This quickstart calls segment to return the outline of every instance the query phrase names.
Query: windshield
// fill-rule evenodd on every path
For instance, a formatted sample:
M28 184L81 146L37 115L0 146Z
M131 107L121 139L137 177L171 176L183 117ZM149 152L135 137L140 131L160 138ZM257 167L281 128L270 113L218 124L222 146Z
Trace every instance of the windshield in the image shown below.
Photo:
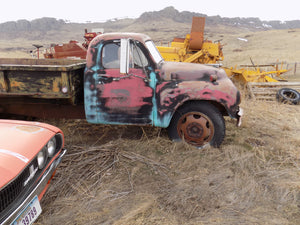
M163 59L159 52L152 41L146 41L145 43L147 47L150 52L150 53L154 59L157 64L161 62Z

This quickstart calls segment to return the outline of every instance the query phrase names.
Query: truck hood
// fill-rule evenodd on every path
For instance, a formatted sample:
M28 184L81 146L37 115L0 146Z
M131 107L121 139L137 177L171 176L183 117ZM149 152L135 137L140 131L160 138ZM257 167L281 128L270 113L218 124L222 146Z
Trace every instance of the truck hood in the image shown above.
M215 75L218 79L224 79L228 78L224 70L222 69L216 68L212 66L207 66L207 65L191 63L173 62L167 62L165 61L160 64L161 77L165 80L169 80L190 81L210 81L211 77L211 75Z
M34 159L37 154L55 133L56 133L51 125L47 129L47 125L42 123L25 122L5 120L0 120L0 189L5 185L12 180Z

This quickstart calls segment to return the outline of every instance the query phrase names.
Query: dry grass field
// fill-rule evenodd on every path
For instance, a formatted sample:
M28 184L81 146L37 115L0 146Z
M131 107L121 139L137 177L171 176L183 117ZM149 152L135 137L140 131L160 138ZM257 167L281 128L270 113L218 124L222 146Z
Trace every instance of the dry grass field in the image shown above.
M66 137L66 146L69 151L59 168L51 187L42 202L44 211L37 224L67 224L297 224L300 220L300 138L300 117L299 106L279 104L275 102L256 102L244 99L242 106L245 110L243 124L239 129L231 119L226 119L227 135L224 143L220 149L211 148L199 150L184 144L173 143L169 141L164 130L155 128L91 125L83 121L47 121L57 125L64 130Z
M92 125L83 120L51 120L45 121L61 128L65 134L68 152L58 169L55 177L42 202L43 213L36 223L42 225L53 224L96 224L207 224L299 224L300 216L300 106L281 104L274 102L256 101L243 97L241 105L245 112L242 126L238 129L232 119L226 118L227 133L223 145L219 148L196 149L183 143L172 143L168 138L165 130L151 127L117 126ZM207 34L209 40L220 40L224 43L225 67L250 63L250 57L258 64L280 61L297 62L300 56L300 30L277 30L254 32L217 32L211 27ZM8 45L0 41L0 57L26 57L31 46L31 41L16 40L22 47L15 49L15 42ZM157 43L162 34L147 32ZM300 80L300 74L288 77L293 80ZM238 38L246 38L247 42L238 40ZM170 42L174 35L170 34ZM9 47L14 49L10 52Z
M230 35L224 35L222 43L225 43L224 50L225 59L224 60L224 65L230 67L230 66L239 65L251 64L250 56L256 64L265 64L277 62L277 61L291 63L300 61L300 47L298 43L300 43L300 29L295 30L273 30L256 32ZM246 39L248 41L239 40L238 38Z

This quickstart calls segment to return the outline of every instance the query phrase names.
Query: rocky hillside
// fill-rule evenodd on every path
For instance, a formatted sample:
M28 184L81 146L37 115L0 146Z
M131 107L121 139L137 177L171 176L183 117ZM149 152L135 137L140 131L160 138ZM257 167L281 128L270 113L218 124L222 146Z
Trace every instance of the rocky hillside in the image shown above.
M258 18L239 18L241 17L233 18L229 18L217 16L208 16L204 14L186 11L180 12L173 7L168 7L160 11L150 12L146 12L141 15L136 21L143 22L163 20L167 18L177 22L185 23L189 23L192 21L192 17L195 16L202 17L206 17L206 25L209 26L218 24L221 25L232 26L251 29L291 29L300 28L300 20L288 21L283 22L279 21L262 21Z
M262 21L258 18L226 18L218 16L209 16L199 13L186 11L180 12L171 6L159 11L147 12L143 13L138 19L130 19L110 20L103 23L69 23L60 19L50 18L43 18L32 20L33 21L22 20L7 22L0 24L0 39L13 39L22 37L22 38L30 40L50 40L59 42L74 39L78 39L82 38L84 29L100 28L104 28L105 32L116 31L124 31L149 33L150 32L153 37L153 33L161 31L170 31L177 30L179 36L180 34L179 29L182 34L189 32L191 25L192 17L197 16L206 17L206 30L212 29L212 28L217 26L234 27L237 31L240 29L254 31L259 30L282 29L289 29L300 28L300 20L288 21L284 22L278 21Z

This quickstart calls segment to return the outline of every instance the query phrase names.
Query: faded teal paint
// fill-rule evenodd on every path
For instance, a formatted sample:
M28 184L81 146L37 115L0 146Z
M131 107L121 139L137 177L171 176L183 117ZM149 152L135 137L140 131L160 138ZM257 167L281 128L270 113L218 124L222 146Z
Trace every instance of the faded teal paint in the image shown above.
M157 118L157 121L155 121L155 126L164 128L168 127L172 118L172 114L169 112L167 113L165 113L162 118Z
M93 48L97 50L97 54L95 65L94 65L90 68L86 68L86 72L88 70L94 71L94 72L92 76L95 83L93 84L89 82L85 82L84 86L84 90L85 108L86 118L89 123L103 123L105 122L102 115L98 112L98 108L100 103L97 100L97 89L96 87L98 83L98 75L96 71L103 68L99 67L101 65L99 61L101 58L101 50L103 46L102 42L97 46ZM91 86L95 86L94 87L92 91Z
M89 82L85 82L84 87L84 92L85 110L86 118L89 123L97 123L96 118L96 114L95 109L92 108L97 104L96 98L92 96L95 96L97 91L94 89L95 90L91 90L91 85L96 85ZM96 75L93 75L93 79L95 76Z
M152 68L149 68L150 70L151 71L149 76L150 78L149 86L153 89L152 103L153 103L152 113L150 114L152 117L151 119L153 127L154 126L161 127L165 128L168 127L171 119L171 113L166 113L162 118L158 116L158 107L156 95L156 88L158 80L157 81L156 75L154 71L152 71L151 72Z
M151 71L149 75L150 79L149 85L151 85L149 86L153 89L152 104L153 102L152 113L149 115L153 118L150 118L152 122L152 125L155 126L156 126L157 120L158 122L157 116L158 118L157 114L158 114L156 98L156 90L157 80L156 75L152 70L151 72L152 68L149 68L150 70Z

